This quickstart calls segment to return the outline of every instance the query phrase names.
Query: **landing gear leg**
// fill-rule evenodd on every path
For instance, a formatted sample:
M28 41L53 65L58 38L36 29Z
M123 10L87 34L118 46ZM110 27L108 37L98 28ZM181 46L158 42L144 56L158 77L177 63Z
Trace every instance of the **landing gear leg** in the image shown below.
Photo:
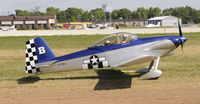
M159 56L157 59L152 61L148 69L148 72L145 74L141 76L141 78L148 79L157 79L162 75L162 71L161 71L157 69L158 67L159 62L160 58Z

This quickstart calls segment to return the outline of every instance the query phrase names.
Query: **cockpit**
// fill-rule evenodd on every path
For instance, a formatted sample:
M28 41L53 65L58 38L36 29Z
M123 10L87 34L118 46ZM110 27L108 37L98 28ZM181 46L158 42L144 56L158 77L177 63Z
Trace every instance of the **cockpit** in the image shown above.
M125 32L119 32L117 33L111 34L103 38L97 42L93 45L94 47L97 46L107 46L120 44L124 43L128 43L128 42L136 40L138 37L137 35L131 33Z

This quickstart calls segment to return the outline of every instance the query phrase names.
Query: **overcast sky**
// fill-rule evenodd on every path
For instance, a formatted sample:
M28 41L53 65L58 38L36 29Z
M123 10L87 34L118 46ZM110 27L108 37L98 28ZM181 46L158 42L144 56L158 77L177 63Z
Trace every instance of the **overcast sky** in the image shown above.
M89 10L97 8L100 8L102 4L106 2L108 6L108 11L111 11L115 9L126 8L130 9L131 10L135 10L139 7L143 7L147 8L152 7L158 7L162 9L173 7L175 7L186 6L186 5L190 6L199 10L200 8L200 0L0 0L0 15L7 15L13 13L15 13L14 10L17 9L33 11L34 7L38 6L39 4L40 8L40 11L44 12L45 11L47 7L51 7L51 6L62 9L63 10L67 9L68 7L72 7L81 8L85 10Z

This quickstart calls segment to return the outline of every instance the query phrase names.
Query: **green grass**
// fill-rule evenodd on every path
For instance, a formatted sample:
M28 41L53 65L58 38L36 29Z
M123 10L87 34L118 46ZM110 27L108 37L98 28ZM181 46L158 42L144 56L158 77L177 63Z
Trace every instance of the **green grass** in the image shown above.
M176 54L171 56L165 57L160 60L159 68L163 71L163 76L159 79L162 80L171 81L175 79L178 81L182 81L184 82L192 79L193 80L198 80L200 77L200 59L199 61L200 53L200 33L188 33L183 35L188 38L188 40L184 48L185 52L182 52L180 48L177 49ZM30 75L25 73L25 62L24 64L25 56L25 42L30 39L35 38L35 35L34 37L30 36L25 36L21 37L0 37L0 67L1 65L0 72L0 83L1 81L10 80L16 80ZM88 47L95 43L98 40L105 36L106 35L81 35L79 36L45 36L43 37L44 39L51 48L52 49L57 53L58 53L57 56L62 55L67 51L66 53L77 50L80 50ZM89 75L93 76L97 75L94 70L81 70L79 71L75 71L55 73L52 73L40 75L41 78L64 77L69 76L67 77L80 76L89 76ZM143 64L132 66L121 68L117 68L120 70L135 70L144 67L150 63L146 63L144 64ZM139 34L140 37L154 36L163 35L174 35L172 34ZM60 52L60 51L65 51L61 53Z
M66 36L62 35L64 36L43 36L43 38L52 49L65 49L69 48L70 49L78 49L87 47L91 45L96 41L105 35L97 35L91 36L87 35L73 36L72 35ZM29 36L31 37L25 36L27 37L24 36L20 37L0 37L0 50L12 50L25 49L25 43L28 39L29 40L33 38L37 38L34 36L35 37Z
M73 35L66 36L62 35L64 36L43 36L44 39L47 43L52 49L80 49L85 48L92 45L93 44L98 40L105 36L106 35L77 35L79 36ZM30 39L35 38L37 37L35 36L23 36L19 37L0 37L0 50L18 50L25 49L25 42ZM199 41L200 39L200 33L188 33L183 35L189 39L189 42L187 42L187 45L200 45ZM176 34L137 34L141 37L153 36L164 35L178 35Z

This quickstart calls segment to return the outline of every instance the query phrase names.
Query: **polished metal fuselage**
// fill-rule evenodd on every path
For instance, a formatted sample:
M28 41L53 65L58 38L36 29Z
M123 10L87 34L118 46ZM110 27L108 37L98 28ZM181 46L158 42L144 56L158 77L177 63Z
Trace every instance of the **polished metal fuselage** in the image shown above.
M176 47L174 43L171 40L167 39L163 39L165 40L160 40L142 44L130 46L122 48L112 50L99 53L95 54L96 56L101 57L105 57L105 58L108 63L107 67L114 67L127 66L141 63L148 62L154 60L158 57L162 57L164 56L171 55ZM62 71L77 70L84 69L83 63L84 65L84 60L88 60L93 54L85 56L76 58L63 61L57 62L48 66L42 67L40 67L40 73L57 72ZM127 45L131 43L129 43L124 43L121 45Z

